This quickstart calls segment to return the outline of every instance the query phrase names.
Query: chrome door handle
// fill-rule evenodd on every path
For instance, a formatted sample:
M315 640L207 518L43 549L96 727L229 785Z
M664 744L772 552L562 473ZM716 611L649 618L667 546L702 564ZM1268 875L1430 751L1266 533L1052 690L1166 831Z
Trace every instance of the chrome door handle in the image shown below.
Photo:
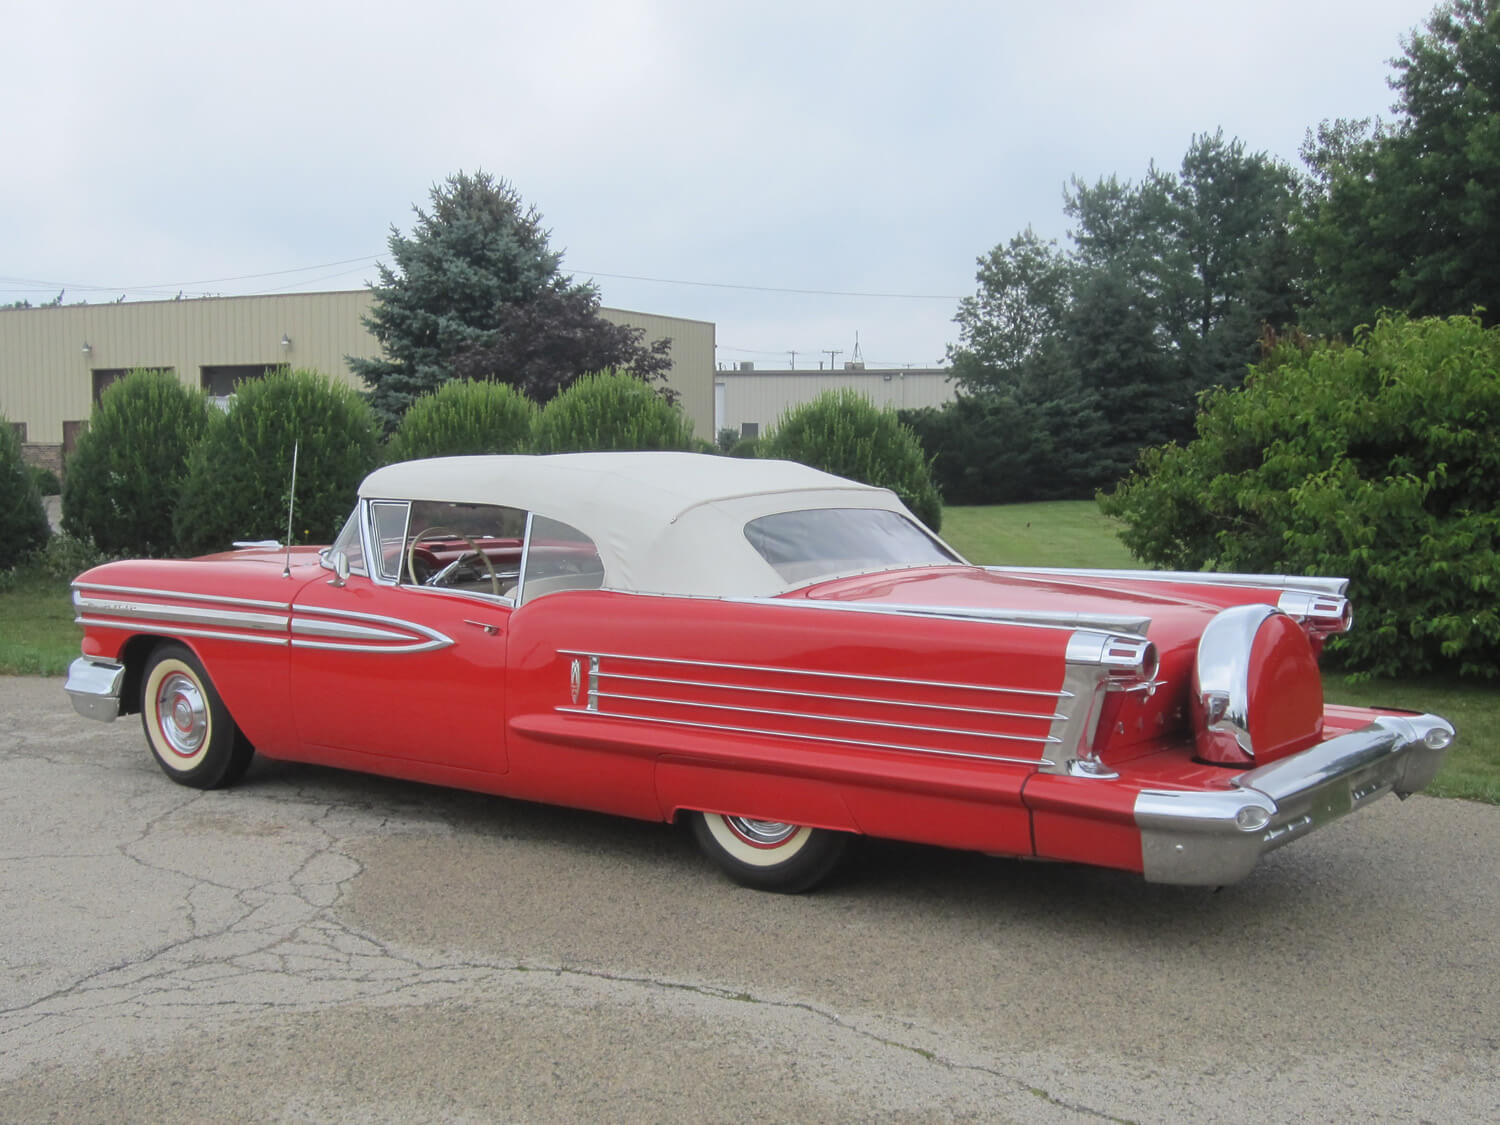
M498 635L499 631L499 627L493 624L471 619L464 619L464 623L480 628L488 635Z

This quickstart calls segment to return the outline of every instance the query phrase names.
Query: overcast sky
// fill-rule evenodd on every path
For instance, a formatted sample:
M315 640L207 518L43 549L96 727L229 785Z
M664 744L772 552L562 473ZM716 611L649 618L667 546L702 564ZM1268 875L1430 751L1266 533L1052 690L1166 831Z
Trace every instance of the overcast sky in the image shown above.
M720 362L803 367L850 359L857 336L869 365L934 365L954 339L956 298L974 291L975 258L1029 225L1048 238L1067 234L1060 196L1069 176L1140 178L1151 161L1175 170L1193 135L1217 129L1292 163L1307 128L1328 117L1390 116L1389 60L1434 7L1432 0L1054 0L1050 3L728 2L673 0L386 0L200 3L0 0L0 302L49 300L65 287L64 302L358 288L373 278L391 223L405 231L432 184L458 169L502 175L542 211L569 273L597 281L605 305L716 322Z

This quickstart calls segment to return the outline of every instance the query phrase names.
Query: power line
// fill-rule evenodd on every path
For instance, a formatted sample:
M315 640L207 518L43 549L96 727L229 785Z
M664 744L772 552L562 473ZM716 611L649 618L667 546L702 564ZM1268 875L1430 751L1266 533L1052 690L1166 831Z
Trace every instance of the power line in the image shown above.
M111 284L107 285L51 280L0 276L0 284L14 283L18 286L35 287L42 290L61 289L107 292L173 292L195 286L276 277L327 269L331 267L376 261L381 255L368 255L359 257L265 272L197 280L128 285Z
M962 297L945 294L921 294L780 287L660 278L636 275L626 275L580 269L575 272L593 277L639 281L662 284L788 294L890 299L958 301Z
M286 269L213 278L129 285L85 283L69 281L0 276L0 285L17 289L24 287L29 290L66 289L91 292L174 292L196 286L262 279L328 269L332 267L372 262L383 256L374 254ZM963 298L954 295L842 290L756 285L664 278L579 269L570 272L596 277L693 287L801 295L846 297L870 299L930 300L955 301Z

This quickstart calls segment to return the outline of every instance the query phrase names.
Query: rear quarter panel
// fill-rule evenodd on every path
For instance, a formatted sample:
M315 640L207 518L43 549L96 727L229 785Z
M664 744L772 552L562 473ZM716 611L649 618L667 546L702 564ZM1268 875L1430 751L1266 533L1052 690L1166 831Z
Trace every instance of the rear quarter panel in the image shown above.
M921 842L1020 854L1032 852L1029 816L1019 796L1024 782L1045 757L1062 677L1067 631L855 612L809 606L589 591L555 594L527 604L511 619L509 744L516 795L663 819L687 808L750 815Z

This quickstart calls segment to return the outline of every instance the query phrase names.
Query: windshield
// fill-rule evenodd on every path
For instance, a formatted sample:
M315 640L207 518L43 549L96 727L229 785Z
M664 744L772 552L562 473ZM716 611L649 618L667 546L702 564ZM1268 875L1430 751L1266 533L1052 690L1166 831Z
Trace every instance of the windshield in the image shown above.
M743 533L757 552L789 583L835 574L892 566L949 564L963 562L912 520L896 512L879 509L822 509L773 514L747 522Z

